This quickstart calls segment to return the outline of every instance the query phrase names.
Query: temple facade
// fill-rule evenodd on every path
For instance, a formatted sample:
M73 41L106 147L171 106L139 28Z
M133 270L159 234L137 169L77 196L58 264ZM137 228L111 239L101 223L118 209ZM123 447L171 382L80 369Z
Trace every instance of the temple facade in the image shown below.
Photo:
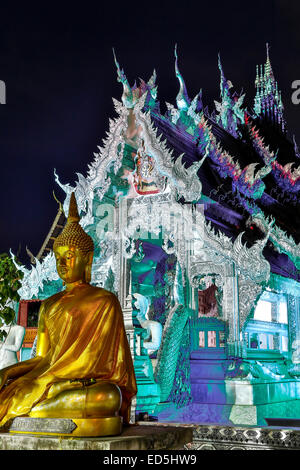
M267 45L266 64L257 67L254 102L246 103L246 97L236 91L225 75L220 57L218 63L220 74L220 99L214 103L214 112L203 106L202 92L190 99L179 65L175 47L175 71L180 87L174 104L158 102L155 70L150 80L131 87L115 56L118 80L123 86L121 101L114 100L116 117L111 119L107 137L94 156L85 176L79 173L76 185L63 184L55 172L55 180L65 193L63 208L66 213L71 192L75 191L83 228L93 239L95 245L92 284L115 292L122 306L126 330L134 361L138 390L132 413L145 413L162 421L266 426L268 417L300 417L300 165L300 155L295 138L289 140L280 92L273 73ZM30 269L22 268L24 272L18 318L32 340L24 345L20 359L24 360L34 353L31 348L36 330L36 309L38 302L63 288L56 271L54 256L49 248L49 241L55 238L57 225L64 222L61 208L41 250Z

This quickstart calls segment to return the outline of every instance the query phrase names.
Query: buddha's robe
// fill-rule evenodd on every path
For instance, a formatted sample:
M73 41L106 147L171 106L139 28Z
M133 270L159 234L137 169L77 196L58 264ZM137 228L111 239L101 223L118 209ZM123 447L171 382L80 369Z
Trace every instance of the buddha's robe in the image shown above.
M94 287L87 284L81 284L68 292L64 291L54 295L42 302L39 318L37 349L37 355L41 349L40 341L48 343L43 357L37 357L25 362L34 364L32 370L14 380L0 391L0 427L11 418L27 415L34 406L53 395L53 389L62 387L62 389L80 387L80 384L72 384L69 380L80 379L96 379L96 382L110 382L119 386L122 394L122 405L120 413L125 423L129 421L130 401L137 391L132 359L125 331L122 312L117 296L103 289Z

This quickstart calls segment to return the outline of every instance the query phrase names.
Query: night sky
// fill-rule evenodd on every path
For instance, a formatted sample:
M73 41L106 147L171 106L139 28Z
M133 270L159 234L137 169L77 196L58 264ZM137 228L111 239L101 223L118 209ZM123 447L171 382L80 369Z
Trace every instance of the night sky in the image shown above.
M224 73L238 91L244 89L247 104L252 106L255 93L254 85L256 64L264 63L266 58L266 42L270 43L270 56L275 75L282 93L289 133L295 135L300 148L300 105L294 105L291 100L293 80L300 80L300 6L298 1L271 1L255 2L227 1L169 1L149 2L106 2L92 8L88 2L56 6L52 3L41 8L12 4L7 7L0 7L1 28L0 33L0 79L6 83L7 105L0 105L1 206L0 217L0 253L12 249L15 254L21 245L20 258L24 263L28 263L25 247L37 254L50 228L58 208L52 194L52 190L62 201L63 193L54 181L53 171L55 167L62 183L75 184L77 171L86 176L87 167L108 129L108 119L114 116L112 96L120 100L122 92L121 84L117 82L112 52L113 47L131 85L140 77L148 81L155 67L157 72L158 96L163 111L165 101L175 104L178 85L174 71L174 44L178 44L179 66L191 99L203 88L203 102L212 112L215 99L219 100L219 73L217 65L217 55L220 50Z

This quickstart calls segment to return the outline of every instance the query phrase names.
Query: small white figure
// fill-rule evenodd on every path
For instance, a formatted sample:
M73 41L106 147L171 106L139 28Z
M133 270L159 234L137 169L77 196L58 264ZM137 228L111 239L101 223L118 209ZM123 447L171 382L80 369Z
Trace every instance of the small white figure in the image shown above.
M1 331L5 331L8 335L3 341L0 341L0 370L6 367L14 364L18 362L17 353L21 348L24 339L25 333L25 327L18 325L14 324L12 325L5 325L1 327Z
M143 328L147 329L148 335L143 344L143 347L148 350L148 354L151 354L159 349L161 343L162 333L162 326L159 322L150 320L148 318L148 313L150 305L149 300L144 296L137 293L132 295L137 301L133 304L138 311L137 318Z

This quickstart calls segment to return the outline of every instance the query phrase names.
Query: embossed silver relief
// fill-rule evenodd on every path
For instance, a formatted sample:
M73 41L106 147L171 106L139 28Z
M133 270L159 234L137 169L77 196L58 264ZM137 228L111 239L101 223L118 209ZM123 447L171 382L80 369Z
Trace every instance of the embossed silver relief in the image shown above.
M233 243L229 238L222 234L216 233L212 227L204 221L202 227L202 243L199 239L195 244L197 248L192 252L197 253L190 258L189 279L192 285L196 288L199 281L199 277L209 274L214 274L220 277L219 283L222 287L223 297L222 304L223 318L228 321L228 339L229 353L233 355L242 355L245 350L243 337L241 333L246 320L252 309L262 289L262 285L268 282L270 274L270 266L266 259L261 254L267 240L267 237L248 248L242 243L242 234L239 235Z
M146 95L140 98L139 102L135 105L134 110L137 126L141 128L140 137L143 139L146 152L154 158L156 162L159 173L168 178L168 183L177 193L179 197L183 196L186 201L197 201L201 198L202 186L197 173L208 154L208 144L205 154L200 162L193 163L189 168L185 168L182 161L183 154L178 157L174 163L173 158L173 151L169 150L166 144L166 140L162 141L161 137L157 136L157 132L151 120L150 111L147 114L142 112Z
M166 253L175 255L181 268L182 285L188 277L192 286L196 287L201 277L213 274L217 287L223 292L222 305L223 317L229 324L229 342L239 341L239 334L261 288L261 284L268 281L271 267L262 254L268 235L249 249L242 242L242 234L233 242L222 233L215 230L200 211L195 211L191 206L178 204L177 200L180 195L187 201L198 201L201 196L202 186L197 173L208 153L208 146L202 160L193 164L189 169L184 167L181 155L174 163L172 152L159 137L149 115L142 112L145 97L141 97L133 110L135 116L138 135L135 143L143 154L153 156L155 163L151 174L161 193L139 196L129 199L120 199L120 205L112 206L113 214L113 228L111 232L96 231L101 247L101 256L95 260L92 275L93 284L105 286L111 272L114 293L128 292L124 282L124 258L130 259L135 253L135 241L145 233L150 233L153 238L162 236L163 242L162 247ZM125 139L124 134L128 125L128 111L120 102L113 100L119 118L110 121L108 136L89 168L87 179L78 173L78 181L74 188L69 185L62 185L57 176L57 181L66 193L66 200L74 189L80 209L87 214L82 219L82 226L93 223L92 205L95 194L102 200L111 183L107 174L112 165L115 173L121 168ZM236 274L233 273L233 262L236 267ZM142 170L147 171L146 165Z
M44 283L59 280L56 268L56 262L54 254L50 253L44 258L42 262L35 258L35 265L32 265L30 270L23 266L16 264L14 259L14 255L10 252L13 261L17 269L21 270L23 272L24 276L22 280L22 287L17 291L22 299L27 300L34 298L38 298L39 290L43 291Z
M72 419L58 418L38 418L22 417L18 417L13 419L12 423L9 429L11 431L20 432L24 432L28 433L32 432L52 434L54 433L67 434L71 434L77 427L77 426Z
M285 232L276 225L274 219L265 216L263 212L257 214L248 220L248 224L255 223L259 227L262 232L267 233L271 225L270 235L269 236L270 240L279 253L285 253L293 262L298 269L300 269L300 244L296 244L296 243L292 236L288 236Z
M238 278L239 296L239 304L240 326L240 330L242 331L245 323L251 312L255 306L257 301L259 297L262 292L262 285L256 283L240 273Z

